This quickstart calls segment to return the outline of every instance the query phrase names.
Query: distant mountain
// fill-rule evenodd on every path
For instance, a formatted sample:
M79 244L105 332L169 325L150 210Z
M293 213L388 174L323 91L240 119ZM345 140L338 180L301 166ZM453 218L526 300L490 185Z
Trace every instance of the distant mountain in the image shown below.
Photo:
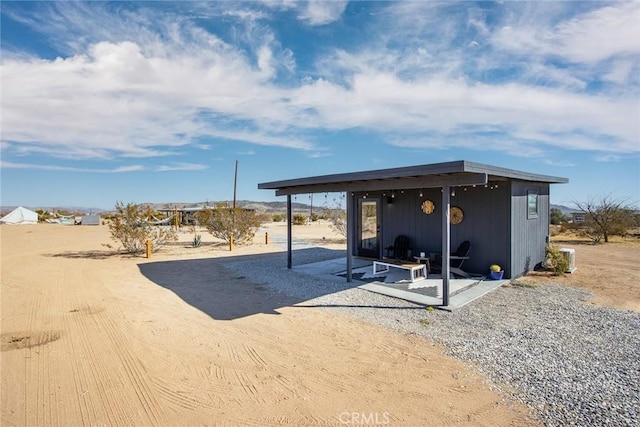
M564 215L568 215L574 212L578 212L578 210L574 208L572 208L562 205L550 204L550 209L559 209L562 213Z
M283 201L262 202L256 201L241 200L236 202L237 207L249 209L272 214L279 213L286 213L287 202ZM92 214L113 212L114 209L91 208L87 207L71 206L57 206L53 207L47 206L23 206L31 210L42 209L50 212L55 211L65 211L73 213L77 213ZM201 207L207 205L212 206L218 203L223 202L231 205L232 201L204 201L200 202L177 202L155 203L139 203L142 205L152 205L154 209L180 208L186 208ZM292 208L293 212L311 212L311 205L304 203L292 202ZM557 208L565 215L569 215L573 212L577 212L577 209L568 207L563 205L551 204L550 209ZM0 206L0 212L8 213L18 206L6 206ZM320 209L322 205L314 205L313 210Z
M240 208L253 209L257 211L273 214L278 213L286 214L286 201L261 202L244 200L236 201L236 206ZM108 209L73 206L22 206L28 209L33 210L42 209L49 212L58 211L63 211L73 213L90 214L108 213L116 211L112 208ZM232 206L232 201L204 201L200 202L176 202L154 203L140 203L140 205L150 205L155 209L164 209L176 207L179 208L187 208L202 207L207 205L212 206L218 203L227 203ZM304 203L292 202L292 208L293 212L310 212L312 206ZM7 213L18 207L6 205L0 207L0 213ZM314 211L320 207L314 205L313 207Z
M83 214L95 214L108 211L101 208L90 207L68 206L27 206L23 205L23 207L28 209L34 211L41 209L48 212L56 212L60 211L67 212L74 214L78 213ZM2 205L0 208L0 212L10 212L18 206Z
M238 208L253 209L257 211L268 213L286 213L287 203L284 201L262 202L256 201L240 200L235 202ZM207 206L213 206L217 203L225 203L232 205L234 201L204 201L202 202L177 202L155 203L140 203L143 205L152 205L154 209L164 209L176 207L179 208L190 208ZM292 202L292 210L295 212L305 212L311 210L311 205L302 203ZM313 209L317 209L315 205Z

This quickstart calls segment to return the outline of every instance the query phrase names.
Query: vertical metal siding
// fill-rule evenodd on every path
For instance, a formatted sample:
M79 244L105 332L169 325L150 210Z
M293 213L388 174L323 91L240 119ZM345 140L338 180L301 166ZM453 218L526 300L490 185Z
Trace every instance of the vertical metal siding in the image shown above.
M462 265L465 271L487 275L490 264L499 264L504 268L506 278L515 278L531 270L539 263L543 261L549 225L549 184L519 181L502 181L484 186L456 188L450 205L460 207L464 213L463 223L451 226L451 246L453 251L464 239L471 242L470 258ZM398 235L404 234L410 237L413 254L421 252L439 252L441 247L441 189L422 189L423 196L419 197L420 190L395 191L395 196L389 204L387 199L391 197L391 192L380 192L368 196L381 196L381 228L382 256L386 255L385 247L391 246ZM529 190L538 191L538 219L527 219L527 194ZM426 198L435 202L435 211L430 215L425 215L421 210L421 204ZM354 194L356 199L364 194Z
M546 240L549 230L549 184L518 181L513 181L512 186L511 208L512 212L511 231L512 235L511 262L510 269L512 273L511 277L521 276L534 269L537 264L543 262L545 252ZM528 218L527 213L528 208L527 195L529 191L536 191L538 195L538 218Z

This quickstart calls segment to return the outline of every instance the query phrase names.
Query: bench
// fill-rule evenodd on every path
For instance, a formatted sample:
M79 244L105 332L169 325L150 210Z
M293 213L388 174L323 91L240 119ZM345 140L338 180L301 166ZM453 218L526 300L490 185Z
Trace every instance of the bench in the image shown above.
M374 276L380 273L388 272L390 267L402 269L409 270L411 274L411 282L426 279L427 275L427 269L425 264L404 262L397 260L377 260L373 262L373 274ZM383 267L379 270L379 266Z

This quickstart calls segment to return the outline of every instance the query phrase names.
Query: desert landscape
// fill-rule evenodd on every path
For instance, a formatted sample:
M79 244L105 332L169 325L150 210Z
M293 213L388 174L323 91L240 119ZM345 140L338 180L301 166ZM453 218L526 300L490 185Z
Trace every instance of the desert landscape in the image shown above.
M524 404L511 400L473 366L445 354L443 346L421 336L398 332L320 307L305 306L304 302L263 286L258 268L253 276L239 274L229 265L284 252L286 248L286 224L266 224L257 234L252 245L235 247L231 253L226 245L203 233L203 245L197 249L190 246L193 233L183 228L178 239L148 259L118 254L102 245L110 242L107 226L79 227L45 224L1 227L2 308L2 426L62 425L252 425L463 425L516 426L541 424ZM576 249L578 270L572 275L552 277L545 273L534 273L518 280L528 286L544 286L549 282L588 289L594 296L586 303L640 312L640 243L622 240L596 246L567 237L560 244ZM344 241L325 223L293 227L296 243L344 251Z

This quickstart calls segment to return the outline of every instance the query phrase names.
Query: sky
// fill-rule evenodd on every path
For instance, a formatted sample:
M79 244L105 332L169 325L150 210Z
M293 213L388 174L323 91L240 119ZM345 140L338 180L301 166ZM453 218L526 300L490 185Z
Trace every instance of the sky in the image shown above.
M258 183L311 176L465 160L569 179L570 183L551 186L551 203L567 205L608 195L637 205L640 200L640 2L510 2L340 1L96 2L1 2L1 204L37 207L76 206L112 209L116 202L152 203L232 200L235 165L238 161L238 200L278 201L273 190L257 190Z

